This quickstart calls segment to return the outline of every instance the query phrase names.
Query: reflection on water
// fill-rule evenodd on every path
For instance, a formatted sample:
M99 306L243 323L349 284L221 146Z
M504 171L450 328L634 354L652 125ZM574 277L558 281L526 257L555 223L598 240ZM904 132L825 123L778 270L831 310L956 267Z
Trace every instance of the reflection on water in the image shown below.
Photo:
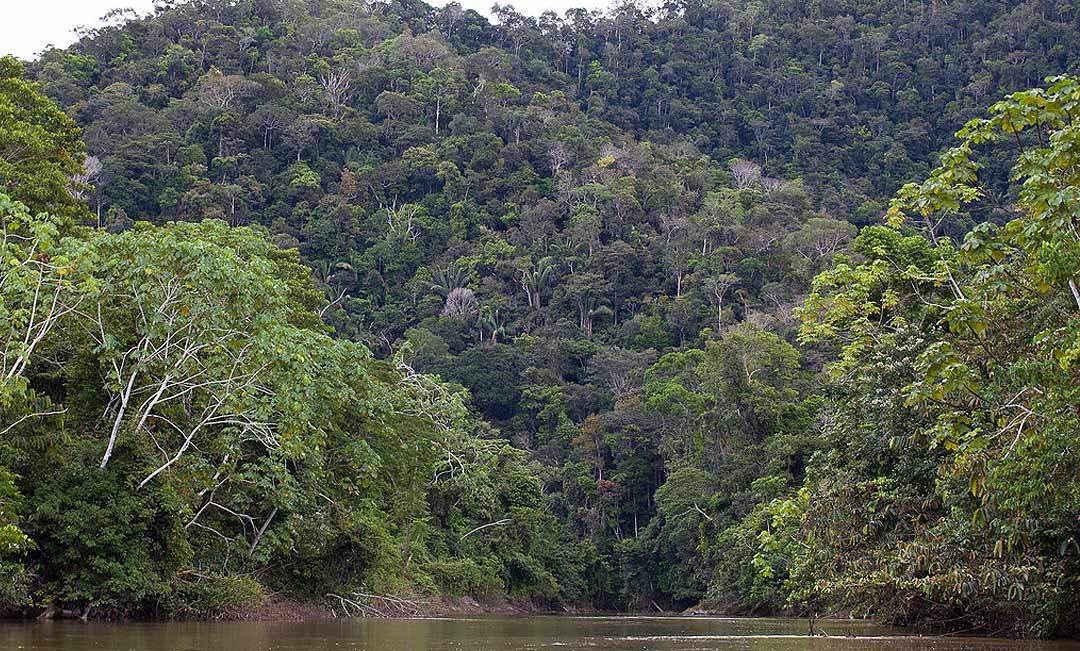
M0 649L29 649L45 651L78 651L95 649L118 651L511 651L539 650L568 651L577 649L625 651L1080 651L1080 643L1050 643L974 638L941 638L906 636L903 631L843 620L817 621L817 630L824 630L830 637L807 637L808 621L789 619L632 617L565 617L543 616L397 620L345 619L303 622L206 622L143 623L67 622L0 623Z

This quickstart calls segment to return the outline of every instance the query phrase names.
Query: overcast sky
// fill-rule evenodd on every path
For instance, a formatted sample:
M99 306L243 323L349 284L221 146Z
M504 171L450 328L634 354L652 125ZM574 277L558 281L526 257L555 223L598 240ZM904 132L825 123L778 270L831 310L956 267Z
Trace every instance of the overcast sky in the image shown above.
M153 0L0 0L4 7L4 17L0 22L0 54L13 54L23 59L32 59L49 43L60 48L69 45L76 39L73 29L78 26L96 26L100 24L99 19L112 9L119 7L129 7L142 12L150 11ZM610 0L502 0L502 4L512 4L519 12L537 15L547 10L553 10L561 14L567 9L574 7L605 8L611 4ZM459 0L463 6L487 15L495 0ZM443 5L446 0L436 0L432 4Z

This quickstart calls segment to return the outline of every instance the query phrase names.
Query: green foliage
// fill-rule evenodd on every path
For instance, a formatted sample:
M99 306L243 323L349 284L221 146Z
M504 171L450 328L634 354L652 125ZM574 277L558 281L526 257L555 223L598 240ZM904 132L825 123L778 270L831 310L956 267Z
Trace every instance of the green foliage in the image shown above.
M120 233L93 232L60 242L58 255L90 280L68 288L81 308L59 314L63 326L50 330L24 367L25 387L42 387L34 399L60 403L69 391L79 395L77 408L29 414L6 427L15 436L3 458L20 472L35 508L26 517L27 538L5 521L9 542L2 569L15 571L26 553L35 603L121 613L158 610L179 615L220 615L258 601L263 589L244 576L259 570L268 584L303 596L370 586L404 591L423 584L423 575L397 574L412 560L411 531L424 514L431 477L460 476L465 452L476 443L461 427L466 413L460 395L392 360L376 362L364 346L328 337L312 308L317 302L308 273L290 253L278 251L258 231L209 220L195 224L139 225ZM70 448L64 461L43 455L37 441ZM12 521L19 496L13 484L4 505L5 520ZM43 349L61 364L59 373L40 370ZM13 581L5 598L17 602L19 581Z
M35 590L35 601L45 604L89 606L102 610L124 609L132 604L146 605L165 594L171 577L192 557L181 515L181 500L171 486L157 486L135 492L131 470L119 458L112 468L102 470L93 466L62 470L33 489L34 510L27 517L28 530L36 542L36 553L49 560L40 570L41 585Z
M85 213L85 204L80 198L86 187L84 180L72 180L84 172L85 148L80 137L80 130L72 119L39 91L39 86L22 78L22 65L10 57L0 58L0 192L27 205L32 213L47 212L66 218L79 217Z
M20 511L25 510L24 499L16 483L18 477L5 468L0 467L0 608L17 607L25 604L28 600L29 577L24 562L25 555L34 548L34 543L20 528Z
M0 543L0 599L182 615L224 616L275 591L312 600L348 590L518 596L549 604L585 603L612 608L710 606L739 612L844 608L904 622L1068 633L1077 573L1074 463L1076 327L1076 81L1057 77L1047 89L1014 94L972 122L982 101L1075 67L1080 45L1069 3L744 3L727 0L528 18L504 6L495 25L474 12L393 1L374 12L350 0L290 6L213 1L164 5L154 16L102 28L26 67L0 59L0 329ZM960 142L931 173L929 159L963 123ZM926 182L904 186L880 225L887 194L929 172ZM1006 146L1021 151L1011 173ZM104 527L100 547L87 523Z
M25 205L0 194L0 365L0 474L0 608L27 604L31 577L24 563L24 556L35 547L33 540L20 528L23 500L17 476L6 467L12 446L9 436L22 423L57 414L64 409L53 404L51 397L36 390L27 379L27 371L35 361L38 348L63 317L69 315L78 304L77 289L86 287L60 241L60 231L66 220L43 213L33 216Z
M474 559L469 557L461 559L451 559L435 562L431 565L430 570L441 593L458 596L464 595L487 596L500 593L504 588L502 582L495 580L497 573L490 568L484 568Z
M721 532L717 538L715 568L704 603L711 608L762 613L777 612L786 606L793 587L790 577L791 568L802 556L801 514L798 498L786 499L770 497L787 491L787 478L774 476L756 479L752 485L761 500L740 520Z
M169 616L184 617L217 618L227 617L241 607L257 607L267 600L265 589L253 576L241 574L221 575L210 575L192 571L178 573L174 578L169 597L160 605Z
M840 384L856 382L875 361L889 355L911 369L906 378L892 377L884 388L914 411L890 442L898 447L924 446L939 459L935 484L892 471L841 459L827 459L805 508L812 549L803 571L817 578L809 592L898 620L963 619L973 626L1049 634L1073 633L1076 624L1061 614L1076 609L1076 524L1068 515L1077 505L1070 440L1076 427L1074 355L1080 297L1074 288L1080 242L1074 236L1077 151L1080 137L1074 125L1080 114L1080 86L1074 78L1054 78L1048 88L1016 93L990 107L990 117L973 120L958 133L961 143L942 156L942 164L924 182L903 187L890 207L890 225L874 231L861 264L838 267L820 280L814 306L804 311L806 339L837 334L848 342L837 370ZM1011 175L1019 187L1014 211L1004 226L978 225L957 246L937 232L942 220L986 196L976 150L998 143L1020 147ZM925 220L926 236L900 234L910 215ZM871 562L852 567L849 560L869 541ZM868 511L874 515L855 540L852 519ZM837 273L859 280L849 285L836 284ZM858 303L868 307L868 315L850 309Z
M0 256L4 265L0 268L0 333L4 334L0 346L0 408L13 421L22 415L19 410L33 395L25 380L24 373L36 348L61 317L73 310L78 300L72 295L77 289L81 278L72 260L61 245L60 236L63 220L45 213L32 215L26 205L0 193Z

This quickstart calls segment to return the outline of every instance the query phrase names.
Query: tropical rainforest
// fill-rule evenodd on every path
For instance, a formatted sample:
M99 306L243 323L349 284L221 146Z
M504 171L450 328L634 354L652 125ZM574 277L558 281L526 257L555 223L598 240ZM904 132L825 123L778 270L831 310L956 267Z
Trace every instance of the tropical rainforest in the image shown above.
M417 0L161 0L149 17L119 11L68 49L46 48L35 61L0 60L0 608L11 615L66 611L85 616L218 617L275 597L364 609L400 595L523 600L544 608L857 615L933 629L1054 637L1080 633L1080 80L1080 4L1069 0L676 0L530 17L496 4L489 19L454 2L438 9Z

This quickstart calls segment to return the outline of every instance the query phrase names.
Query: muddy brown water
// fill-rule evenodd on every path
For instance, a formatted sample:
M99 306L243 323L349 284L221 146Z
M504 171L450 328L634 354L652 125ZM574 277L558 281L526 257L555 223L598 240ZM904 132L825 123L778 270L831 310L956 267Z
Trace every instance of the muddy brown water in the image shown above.
M818 620L816 626L830 637L807 637L809 621L794 619L649 617L593 617L523 616L519 617L472 617L382 620L370 619L342 619L300 622L202 622L124 623L63 621L0 623L0 650L78 651L89 650L130 651L557 651L588 650L633 651L1080 651L1080 642L1045 642L965 637L921 637L859 621Z

